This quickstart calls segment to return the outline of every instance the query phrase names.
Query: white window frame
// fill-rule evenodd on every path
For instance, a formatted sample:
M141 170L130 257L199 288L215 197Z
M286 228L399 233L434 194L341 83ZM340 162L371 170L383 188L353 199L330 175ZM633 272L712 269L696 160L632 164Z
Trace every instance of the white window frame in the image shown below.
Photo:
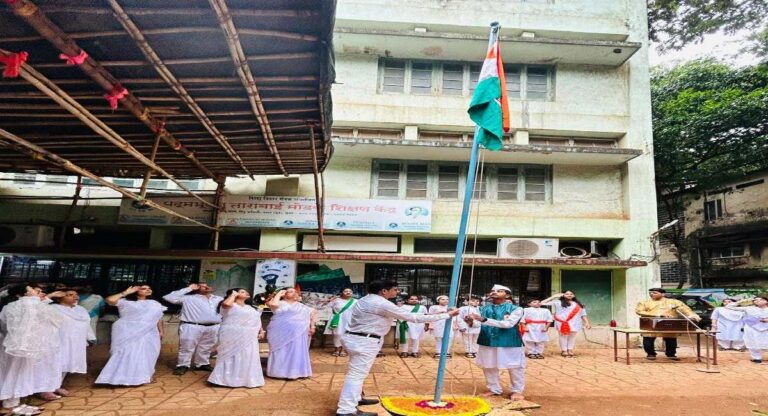
M747 249L744 245L734 245L730 246L724 247L719 247L710 249L710 259L727 259L734 258L749 257L749 253ZM736 248L736 250L740 249L742 254L737 255L733 254ZM715 257L715 250L721 250L720 254ZM728 255L723 255L725 250L728 250Z

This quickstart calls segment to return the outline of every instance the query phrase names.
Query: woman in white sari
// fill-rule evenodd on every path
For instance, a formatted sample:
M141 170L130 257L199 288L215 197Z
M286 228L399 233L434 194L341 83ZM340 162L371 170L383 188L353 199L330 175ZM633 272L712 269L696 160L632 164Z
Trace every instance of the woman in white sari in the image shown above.
M316 314L314 309L300 303L300 294L295 289L291 288L286 290L281 290L267 303L273 314L267 329L267 337L269 345L269 356L267 370L267 375L274 378L293 379L312 377L312 372L309 351L310 338L314 335Z
M225 300L220 303L219 310L223 318L220 328L217 360L208 381L213 384L230 387L246 387L251 388L264 386L263 372L260 359L259 339L263 339L264 334L261 328L261 311L250 304L250 293L241 287L227 290Z
M147 285L129 287L123 292L110 296L105 300L108 304L117 306L120 317L112 326L110 357L107 363L96 380L95 384L103 384L132 386L150 383L155 371L155 367L160 351L163 334L162 317L166 308L156 301L147 298L152 295L152 289Z
M46 304L48 301L37 286L23 284L10 287L8 296L10 301L0 312L0 398L3 408L17 415L33 415L41 413L41 408L21 404L20 399L29 395L54 391L61 386L62 375L55 359L59 348L59 338L58 329L62 324L62 318L53 308ZM62 296L62 292L54 292L48 296L52 298Z
M733 303L725 306L725 308L744 312L745 315L743 319L744 325L744 341L747 348L749 350L752 362L758 364L762 364L762 350L768 350L768 293L758 295L752 299L753 306L740 307Z

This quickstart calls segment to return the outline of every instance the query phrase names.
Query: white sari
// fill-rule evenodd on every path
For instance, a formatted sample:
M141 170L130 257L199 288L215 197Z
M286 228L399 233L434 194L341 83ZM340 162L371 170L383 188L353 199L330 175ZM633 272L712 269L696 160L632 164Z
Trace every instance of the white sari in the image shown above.
M88 311L79 305L75 305L71 307L58 304L52 306L62 317L65 323L60 331L60 348L57 356L57 360L61 367L61 373L78 373L83 374L87 373L87 361L86 350L88 345L88 341L95 341L96 338L90 325L90 317Z
M112 326L112 337L110 353L110 358L94 383L99 384L124 385L139 385L149 383L155 371L155 367L160 351L160 337L157 325L167 308L153 300L146 300L130 301L121 298L117 304L120 317Z
M309 351L309 344L310 338L308 333L313 309L298 302L291 303L280 301L278 308L276 309L267 329L267 335L269 346L269 357L267 371L268 377L291 379L311 377L312 373Z
M59 340L58 327L62 325L62 319L53 308L34 296L26 296L5 306L0 314L0 400L25 397L36 393L53 391L61 387L62 375L55 359L59 348Z
M209 382L218 385L232 387L260 387L264 385L264 380L260 357L258 336L261 329L261 311L250 306L234 304L230 309L222 308L221 312L223 319L219 332L218 354L215 366L213 371L208 379Z

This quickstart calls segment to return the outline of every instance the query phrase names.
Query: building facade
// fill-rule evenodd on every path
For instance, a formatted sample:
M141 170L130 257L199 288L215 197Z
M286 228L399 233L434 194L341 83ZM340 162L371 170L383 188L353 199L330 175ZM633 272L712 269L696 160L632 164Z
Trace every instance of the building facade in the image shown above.
M685 243L689 250L683 260L684 280L688 280L693 285L718 288L761 287L768 285L768 212L768 172L762 170L709 191L691 192L684 197L683 222ZM677 282L680 268L670 245L664 248L661 260L661 275L664 282Z
M447 293L474 128L466 112L486 50L489 22L499 21L513 129L502 152L483 152L475 193L461 293L482 293L498 282L510 286L518 300L545 297L562 290L573 290L585 303L597 325L606 325L613 319L621 325L634 324L634 304L646 296L646 288L659 284L658 265L654 260L650 237L657 228L653 166L646 3L632 0L423 0L338 0L335 35L337 84L333 86L334 154L323 175L326 199L367 201L369 208L388 200L413 216L422 215L422 228L367 229L338 221L325 232L326 255L316 253L317 229L282 227L229 227L222 235L224 249L249 248L253 252L227 252L216 256L251 258L274 256L297 260L300 272L321 264L343 268L357 284L377 278L396 278L406 292L430 296ZM115 200L93 200L68 215L69 203L37 205L34 201L4 200L0 222L19 224L41 219L56 222L67 216L82 232L68 241L93 240L77 249L88 251L107 240L116 244L131 240L133 246L163 251L162 257L195 263L208 246L209 234L187 227L121 225ZM314 197L313 177L306 176L227 179L228 195ZM4 193L26 194L9 176ZM71 183L54 191L71 196ZM333 215L334 208L326 202L325 216ZM201 183L199 189L212 189L211 184Z

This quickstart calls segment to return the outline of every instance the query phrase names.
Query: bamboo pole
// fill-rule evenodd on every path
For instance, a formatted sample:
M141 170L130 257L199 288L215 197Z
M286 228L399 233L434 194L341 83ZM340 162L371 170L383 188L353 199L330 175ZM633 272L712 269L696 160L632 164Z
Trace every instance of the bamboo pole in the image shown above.
M211 223L216 229L212 231L212 238L211 247L213 251L219 251L220 229L218 225L221 208L217 208L212 211L212 218ZM222 207L222 201L224 194L225 181L223 180L218 182L214 202L218 207Z
M143 198L146 196L148 184L154 172L152 168L148 168L143 178L140 188L139 196ZM155 162L161 138L159 134L157 134L150 155L150 159L153 163Z
M324 199L320 189L320 183L317 157L315 145L315 139L314 126L310 124L309 126L310 134L310 142L312 158L313 173L315 193L317 222L318 224L318 252L323 253L325 252L324 234Z
M248 94L249 99L253 112L257 119L265 139L278 167L285 176L289 175L284 166L278 151L276 145L267 114L263 105L256 81L250 69L247 58L240 42L238 35L238 30L235 25L225 0L208 0L217 17L222 31L223 31L227 42L234 65L241 81Z
M308 82L317 81L318 77L313 75L299 75L295 76L262 76L253 78L256 83L286 83L307 81ZM178 80L184 84L191 84L193 83L200 84L237 83L241 81L237 78L229 77L183 77ZM141 84L165 84L165 81L159 78L122 78L120 81L126 85ZM87 85L92 83L82 79L52 79L59 85ZM14 81L0 80L0 85L7 85L16 84Z
M253 176L240 157L228 141L227 137L222 134L206 114L199 106L176 77L165 65L161 59L150 45L140 29L138 28L125 11L116 0L107 0L115 13L115 16L134 41L145 56L152 64L155 70L167 83L171 88L193 113L205 128L233 161L237 163L243 171L253 179Z
M316 10L297 9L234 9L230 11L232 15L237 16L270 17L316 17L320 15ZM136 7L127 9L128 13L134 15L178 15L201 16L209 16L210 12L206 9L198 8L145 8ZM102 14L103 15L111 15L113 10L103 7L75 7L51 5L46 7L46 11L50 13Z
M296 32L279 31L273 30L243 29L239 32L247 36L270 37L283 38L308 41L312 42L317 41L317 37ZM218 28L208 27L173 27L167 28L148 29L143 31L145 35L162 35L185 34L208 33L214 33L218 32ZM73 39L88 39L121 36L125 36L127 32L111 30L109 31L79 32L73 33L69 33L68 36ZM31 42L45 40L44 36L36 35L38 36L25 36L7 37L3 39L3 43L18 42Z
M16 16L23 20L61 52L68 56L76 56L82 52L82 48L60 28L51 21L47 17L31 0L16 0L12 2L6 2ZM109 93L115 86L120 84L116 78L92 58L89 57L78 67L103 89ZM129 91L125 97L119 101L152 131L159 122ZM170 134L166 132L162 137L171 149L181 154L197 167L200 172L211 178L218 177L195 157L194 153L188 149Z
M116 185L65 159L17 136L1 128L0 129L0 138L11 146L24 153L30 154L34 160L41 160L59 167L75 174L87 177L135 201L142 203L160 211L167 213L191 222L209 229L215 229L215 228L183 215L173 210L169 209L150 200L142 198L138 195L121 187Z
M85 124L101 136L148 167L152 168L163 176L174 182L178 186L207 205L212 206L212 205L195 194L171 175L167 171L148 159L134 148L131 144L121 137L109 127L70 97L64 92L27 64L23 64L19 72L22 77L80 119ZM162 136L162 131L157 134ZM1 49L0 53L5 53Z
M80 193L82 189L82 175L77 175L74 193L72 197L72 202L69 207L62 223L58 243L58 248L63 248L65 242L67 229L70 223L71 216L80 198Z

